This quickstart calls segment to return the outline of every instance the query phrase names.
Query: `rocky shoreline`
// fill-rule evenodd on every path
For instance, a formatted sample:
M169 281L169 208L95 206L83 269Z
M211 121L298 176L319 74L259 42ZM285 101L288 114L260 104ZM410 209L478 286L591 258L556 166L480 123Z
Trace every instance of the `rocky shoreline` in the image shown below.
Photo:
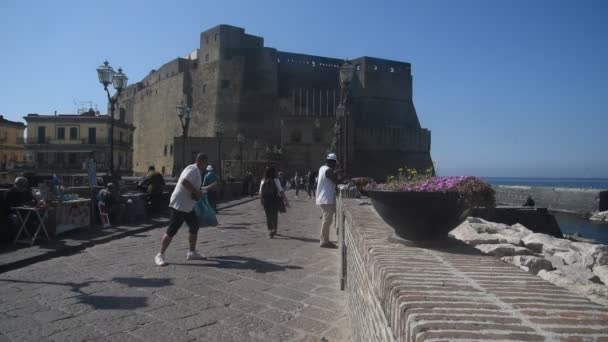
M469 217L466 221L450 232L451 236L472 246L484 253L492 255L540 277L554 284L586 297L594 302L608 306L608 245L585 242L579 242L557 238L547 234L535 233L519 223L511 225L492 222L476 217Z

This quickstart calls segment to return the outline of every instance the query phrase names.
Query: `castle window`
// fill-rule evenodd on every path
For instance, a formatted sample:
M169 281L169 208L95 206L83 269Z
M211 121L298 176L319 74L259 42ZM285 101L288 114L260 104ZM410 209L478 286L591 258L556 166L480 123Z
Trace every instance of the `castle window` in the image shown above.
M170 154L172 157L174 149L173 147L173 144L171 144L170 147Z
M230 81L228 80L222 80L222 89L226 89L230 87Z
M361 65L359 64L357 64L355 68L356 68L356 71L360 71L361 69Z
M281 62L280 58L277 58L277 63L280 63Z
M164 156L167 156L167 145L164 145Z
M206 54L205 57L205 61L208 61L209 59L209 54Z
M202 92L204 95L206 92L207 85L205 85L207 84L203 85Z
M217 33L215 33L214 37L214 41L217 41L218 39L219 34Z
M299 131L292 131L290 134L291 143L292 142L297 143L301 142L302 138L302 133Z
M321 133L320 129L316 128L313 132L313 136L314 142L319 143L321 142Z
M316 62L314 61L312 61L312 66L315 67L316 67Z
M390 67L390 72L393 73L395 72L395 68L394 67Z
M374 71L377 71L378 70L378 66L376 65L374 65L373 68Z

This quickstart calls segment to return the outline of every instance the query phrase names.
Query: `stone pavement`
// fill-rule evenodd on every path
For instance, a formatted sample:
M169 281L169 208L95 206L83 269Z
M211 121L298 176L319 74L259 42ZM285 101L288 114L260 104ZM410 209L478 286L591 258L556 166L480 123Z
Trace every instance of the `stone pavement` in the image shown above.
M153 261L164 229L157 229L92 247L70 256L55 258L26 267L0 274L0 341L147 341L349 341L350 326L345 311L345 293L339 290L339 251L335 249L319 249L318 242L319 212L312 201L291 199L292 208L279 218L279 237L270 240L266 232L264 215L258 200L224 210L219 217L219 227L202 228L199 234L199 250L209 258L201 261L186 261L187 241L186 228L181 229L167 253L168 267L156 267Z
M127 236L136 234L165 225L169 222L167 217L158 216L147 220L146 222L116 226L108 228L102 228L99 226L93 226L74 230L54 238L50 241L38 240L34 246L18 245L8 242L4 243L0 243L0 274L4 272L26 266L58 256L70 254L98 244L104 243ZM248 197L225 202L218 204L218 209L229 208L252 200Z

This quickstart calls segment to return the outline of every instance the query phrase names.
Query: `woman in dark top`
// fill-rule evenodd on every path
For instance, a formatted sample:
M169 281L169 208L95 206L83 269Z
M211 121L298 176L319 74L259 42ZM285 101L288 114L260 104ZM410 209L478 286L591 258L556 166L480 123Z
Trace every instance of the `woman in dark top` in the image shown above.
M268 229L270 238L273 238L277 232L278 224L278 215L282 202L283 202L286 207L290 207L284 194L284 190L276 174L276 170L272 167L268 167L265 172L264 178L261 182L259 191L262 204L265 211Z

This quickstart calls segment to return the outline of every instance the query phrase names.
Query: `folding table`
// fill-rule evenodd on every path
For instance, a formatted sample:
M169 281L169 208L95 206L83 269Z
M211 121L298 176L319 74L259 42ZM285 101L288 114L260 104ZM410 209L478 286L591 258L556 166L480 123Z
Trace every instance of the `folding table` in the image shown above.
M11 209L15 210L17 214L17 217L21 225L15 238L14 243L22 243L29 244L31 247L39 236L41 229L46 237L47 241L51 241L44 222L47 217L49 208L35 207L12 207ZM27 223L33 218L38 218L38 224L33 236L30 233L27 228ZM22 234L27 235L27 238L20 239Z

